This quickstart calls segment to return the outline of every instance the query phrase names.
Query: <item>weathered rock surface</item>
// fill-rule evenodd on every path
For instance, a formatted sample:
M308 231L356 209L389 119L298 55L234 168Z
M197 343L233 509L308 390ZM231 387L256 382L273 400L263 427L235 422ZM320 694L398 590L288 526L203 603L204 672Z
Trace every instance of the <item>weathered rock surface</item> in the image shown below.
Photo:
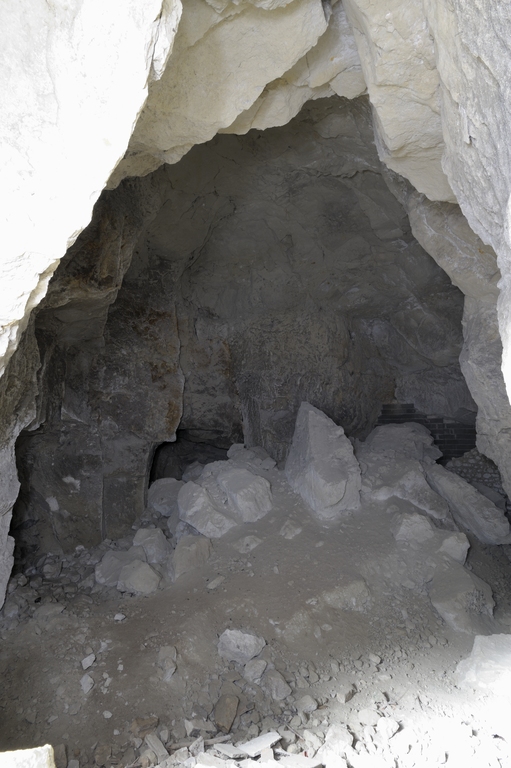
M220 471L217 477L218 484L227 495L229 505L238 518L243 522L254 522L268 513L272 507L272 498L270 482L253 474L245 469L232 468Z
M198 566L202 565L209 559L211 552L211 543L208 538L201 536L183 536L179 541L173 553L172 558L175 579L177 579L183 574Z
M316 515L322 520L329 521L341 518L344 513L352 511L359 507L361 482L359 465L354 455L351 443L344 434L344 430L316 408L307 403L302 403L298 412L293 440L286 463L285 472L291 487L300 494Z
M482 631L487 631L491 626L491 618L493 614L494 603L491 589L488 584L458 563L451 562L443 568L438 569L428 587L428 591L432 604L447 624L457 631L476 634Z
M220 636L218 644L218 652L220 656L228 661L235 661L241 664L246 664L252 659L260 653L266 644L264 639L255 635L238 630L232 630L226 629Z
M511 542L511 529L508 521L502 510L480 493L472 486L460 477L438 465L425 465L426 477L431 487L447 501L456 522L473 533L483 542L489 544L502 544Z
M148 564L139 560L136 560L122 567L117 585L117 589L122 592L128 592L136 594L149 594L157 590L161 580L160 575Z
M457 675L459 682L463 685L473 689L494 693L509 700L511 696L511 635L505 634L496 634L489 636L476 636L470 656L459 663L457 669Z
M180 518L205 536L211 538L219 538L236 525L235 520L221 513L214 503L208 491L195 483L191 481L183 486L178 495L178 502Z
M142 547L145 553L146 557L148 563L162 563L167 559L171 551L171 547L169 542L164 533L159 528L149 529L146 528L138 530L134 537L133 542L134 547Z
M183 483L172 477L166 477L157 480L151 484L147 497L147 505L149 509L167 517L171 516L178 510L177 501L179 491Z

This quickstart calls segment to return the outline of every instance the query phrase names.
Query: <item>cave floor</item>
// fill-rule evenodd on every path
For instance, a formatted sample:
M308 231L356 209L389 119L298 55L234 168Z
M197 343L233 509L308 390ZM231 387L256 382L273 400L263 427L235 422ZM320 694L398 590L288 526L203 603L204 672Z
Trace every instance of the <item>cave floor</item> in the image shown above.
M436 613L423 587L413 585L413 558L404 565L403 553L392 534L390 522L397 506L383 503L363 506L337 527L327 528L316 521L275 470L273 474L274 508L258 522L240 525L213 542L213 554L205 565L181 576L172 586L145 597L121 594L115 589L80 588L57 601L42 585L40 604L57 606L58 614L42 616L33 604L23 615L0 618L0 677L0 750L25 748L50 743L57 748L58 768L75 759L73 766L151 764L139 755L143 728L135 718L155 717L151 726L172 754L202 734L206 740L220 735L215 724L215 705L222 694L238 697L240 703L228 739L233 744L274 729L284 735L279 747L321 758L324 741L331 750L326 766L496 766L511 765L510 710L493 694L459 687L455 673L458 662L470 654L474 635L453 631ZM247 681L239 664L222 660L217 651L218 636L226 629L238 629L260 635L267 643L259 657L281 674L291 690ZM509 561L500 547L485 547L473 541L467 566L492 586L496 607L489 633L510 632L511 623ZM177 670L166 682L156 659L163 645L177 648ZM339 725L348 726L352 747L335 752L335 729ZM80 683L86 673L94 685L87 694ZM85 671L81 660L93 653L93 664ZM53 584L66 584L66 566ZM213 751L204 764L220 764Z

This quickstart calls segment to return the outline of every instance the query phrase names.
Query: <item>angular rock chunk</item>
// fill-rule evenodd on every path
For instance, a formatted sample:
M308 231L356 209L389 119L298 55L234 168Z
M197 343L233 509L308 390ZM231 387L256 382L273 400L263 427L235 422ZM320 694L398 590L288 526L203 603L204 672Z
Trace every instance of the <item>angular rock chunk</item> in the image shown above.
M95 578L98 584L104 585L108 587L115 587L117 585L121 571L125 565L127 565L135 560L141 560L146 556L142 549L140 553L128 551L108 551L99 563L95 566Z
M180 539L172 556L174 571L174 578L177 579L183 574L191 570L204 564L209 559L211 552L211 543L208 538L201 536L185 536Z
M264 639L255 635L237 630L232 630L226 629L219 638L218 647L218 652L221 657L228 661L234 661L241 664L245 664L260 653L266 644Z
M246 664L243 673L243 677L249 682L258 684L267 666L267 662L263 659L253 659Z
M150 594L158 589L161 579L160 575L148 564L139 560L136 560L122 567L117 585L117 589L122 592L128 592L138 594Z
M181 489L178 496L179 518L193 527L205 536L212 538L219 538L236 525L235 521L223 514L215 507L207 490L193 482L188 482Z
M396 541L422 543L434 537L435 531L431 523L425 516L415 513L403 513L395 517L392 524L392 531Z
M162 673L162 678L165 682L169 681L176 670L177 666L176 662L177 656L176 648L173 646L162 646L159 650L156 663Z
M219 699L214 710L214 720L219 730L227 734L230 730L236 715L239 703L239 699L236 695L224 694Z
M244 522L253 522L265 516L272 509L272 496L270 483L265 479L254 474L246 469L240 468L232 468L219 473L217 479L219 485L227 495L229 505L238 518Z
M281 673L274 669L266 670L261 679L261 687L274 701L281 701L292 693L292 689L285 680Z
M351 610L363 612L370 606L371 598L366 582L361 578L353 578L343 577L339 585L333 589L322 593L322 602L328 606L338 610Z
M237 748L251 757L255 757L260 754L263 750L273 746L275 744L281 740L281 736L277 731L272 731L261 735L247 742L237 744Z
M438 458L442 457L442 453L433 443L434 438L426 427L414 422L408 422L403 424L389 424L376 427L368 436L363 444L365 448L370 449L372 452L406 458L412 458L422 461L435 462Z
M488 625L493 613L494 603L490 586L458 563L451 561L447 567L437 570L428 589L430 599L434 607L447 624L457 631L469 633L475 633L483 631Z
M173 513L177 511L177 499L179 491L184 483L174 478L161 478L152 483L148 491L147 500L147 508L165 517L170 517Z
M286 476L292 488L301 495L304 500L321 520L329 521L339 519L344 513L358 508L360 504L361 475L359 465L354 455L351 443L345 436L342 427L338 426L322 412L308 403L302 403L298 413L292 444L285 467Z
M457 676L460 683L476 689L484 690L504 697L511 701L511 634L498 634L496 635L475 637L472 651L469 657L458 664L457 671Z
M466 528L476 535L479 540L488 544L502 544L511 542L511 528L503 512L462 478L438 465L425 465L427 480L431 487L447 501L456 522L461 526Z
M164 533L158 528L153 529L149 528L143 528L138 530L134 537L134 546L141 546L146 554L148 563L161 563L166 560L171 551L171 547L169 542Z

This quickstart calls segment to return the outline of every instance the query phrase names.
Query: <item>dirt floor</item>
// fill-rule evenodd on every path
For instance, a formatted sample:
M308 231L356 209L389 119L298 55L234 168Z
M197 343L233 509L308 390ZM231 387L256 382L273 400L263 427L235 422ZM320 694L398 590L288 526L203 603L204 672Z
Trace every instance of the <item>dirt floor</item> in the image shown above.
M458 662L470 654L475 635L452 630L437 613L429 598L420 545L396 540L392 522L398 512L410 512L410 503L397 499L365 505L334 527L321 525L286 483L283 471L267 470L273 493L273 509L257 522L238 525L213 543L212 555L205 564L179 577L174 583L147 596L134 596L95 584L94 568L109 549L130 544L125 541L43 560L25 577L21 573L11 580L9 598L0 620L0 750L9 750L51 743L56 749L58 767L111 766L155 763L142 737L152 731L173 755L201 738L237 744L269 731L278 731L282 739L274 746L276 758L300 754L332 766L457 766L464 768L511 765L510 709L490 693L460 687L455 673ZM487 634L511 632L511 566L502 547L484 546L472 540L467 567L491 585L496 605L494 620L487 619ZM243 664L225 660L218 654L218 638L228 628L259 636L267 643L257 658L267 663L264 674L254 682ZM222 696L238 699L236 715L227 737L221 732L222 714L216 705ZM206 754L198 764L220 765L221 756L212 744ZM176 648L176 672L163 663L161 649ZM167 763L192 765L198 759L185 750ZM154 518L143 523L165 528L166 520Z

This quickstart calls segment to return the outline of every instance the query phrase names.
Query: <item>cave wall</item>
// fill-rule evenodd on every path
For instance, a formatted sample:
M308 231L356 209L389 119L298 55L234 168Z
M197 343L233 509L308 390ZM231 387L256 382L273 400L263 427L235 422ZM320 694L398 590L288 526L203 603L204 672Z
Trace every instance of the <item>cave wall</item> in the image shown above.
M334 3L264 0L238 3L187 1L182 20L180 2L110 3L107 9L93 0L62 5L7 1L2 7L0 72L5 85L4 116L1 122L5 196L3 206L1 371L5 379L8 361L18 345L27 360L12 363L24 376L15 379L15 398L4 395L1 450L6 462L1 482L2 518L0 553L11 551L7 536L9 514L17 491L12 447L18 431L31 422L34 405L34 375L38 362L29 324L32 309L41 301L55 268L90 217L92 207L108 177L113 187L126 175L145 173L184 154L193 142L208 140L217 130L244 133L250 128L285 124L306 100L339 94L352 98L367 89L374 113L375 137L381 160L413 183L431 201L457 201L472 230L483 240L482 264L488 260L488 245L494 248L501 277L497 289L485 285L466 304L463 366L475 399L487 415L479 418L480 447L492 456L506 476L509 459L507 440L509 402L504 382L511 386L509 361L510 186L509 125L510 20L506 5L483 0L440 2L436 0L419 0L409 3L350 0ZM472 236L453 239L449 217L459 221L459 209L443 208L442 232L425 227L419 241L441 263L435 243L444 238L446 246L478 259ZM146 124L159 127L149 143L138 141ZM219 75L228 60L230 78L208 76ZM10 410L16 398L25 405L14 414ZM176 27L181 40L171 55ZM250 63L240 67L233 50ZM193 139L182 144L182 126ZM484 334L485 343L476 343L477 333ZM4 572L9 557L1 554Z
M370 105L365 97L352 101L336 97L309 104L289 125L241 137L223 135L193 149L175 165L169 165L142 179L128 180L101 198L92 223L65 258L36 317L36 327L43 363L39 429L24 433L17 446L23 490L14 518L27 555L121 536L143 511L152 456L159 442L173 441L178 427L200 442L226 445L241 439L249 445L262 445L278 462L286 459L300 402L307 399L341 424L349 435L363 437L374 425L383 403L392 401L396 393L427 413L454 416L458 409L475 408L459 366L463 296L412 236L405 211L386 185L373 140Z

